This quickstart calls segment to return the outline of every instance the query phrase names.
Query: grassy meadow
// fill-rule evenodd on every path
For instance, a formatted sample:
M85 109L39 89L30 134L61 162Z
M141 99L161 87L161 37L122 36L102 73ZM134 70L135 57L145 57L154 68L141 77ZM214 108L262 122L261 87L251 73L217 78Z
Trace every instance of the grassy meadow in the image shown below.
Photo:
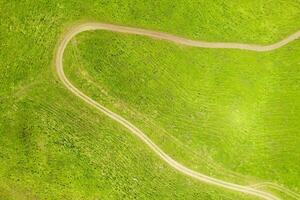
M300 143L299 132L300 107L298 103L300 97L298 81L300 76L298 55L300 45L297 41L279 50L273 52L263 53L250 52L237 50L203 49L180 46L161 41L156 41L146 38L100 31L96 32L82 33L73 40L66 51L65 64L68 77L83 91L112 110L120 114L146 132L155 142L176 159L197 170L224 179L250 185L256 182L271 181L297 191L299 187L299 174L298 157L300 152L298 147Z
M299 29L300 5L297 0L261 1L228 1L220 0L212 2L202 1L129 1L125 0L109 1L104 0L68 1L0 1L0 199L252 199L247 196L203 184L177 173L163 162L137 139L126 130L100 113L95 111L64 88L54 73L53 59L56 46L63 33L71 26L81 21L100 21L164 31L192 38L213 41L232 41L264 44L274 42ZM80 88L111 109L121 114L143 130L162 148L179 161L197 170L228 180L246 184L265 180L277 182L299 193L299 167L296 163L299 156L299 104L299 75L297 53L300 47L297 41L275 52L262 54L238 51L195 49L139 37L97 31L79 35L67 49L65 60L67 75Z

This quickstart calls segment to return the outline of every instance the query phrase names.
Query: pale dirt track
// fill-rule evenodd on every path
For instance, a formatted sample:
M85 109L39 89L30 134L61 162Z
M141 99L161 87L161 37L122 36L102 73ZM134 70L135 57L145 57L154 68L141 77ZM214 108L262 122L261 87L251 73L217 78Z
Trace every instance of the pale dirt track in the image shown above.
M225 43L198 41L188 39L164 33L142 29L101 23L84 23L74 27L68 32L64 36L59 45L57 50L55 59L56 71L60 79L67 88L69 90L74 94L95 108L125 127L144 142L149 147L163 160L176 170L186 175L205 183L240 192L268 200L279 200L280 198L273 195L273 194L256 189L248 186L244 186L228 182L208 176L192 170L184 166L173 159L164 152L154 143L140 130L138 128L122 117L106 108L86 95L74 86L66 77L63 68L63 56L66 46L74 36L84 31L99 30L104 30L123 33L146 36L157 39L164 40L188 46L208 48L215 48L238 49L263 52L264 51L270 51L281 47L294 40L298 39L300 36L300 31L293 34L274 44L263 46L247 44L231 43Z

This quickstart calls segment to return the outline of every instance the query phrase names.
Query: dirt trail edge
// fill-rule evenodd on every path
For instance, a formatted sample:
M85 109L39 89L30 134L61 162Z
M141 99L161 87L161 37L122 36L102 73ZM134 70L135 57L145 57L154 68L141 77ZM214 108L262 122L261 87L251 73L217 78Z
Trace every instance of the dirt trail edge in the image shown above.
M263 46L249 44L229 43L209 42L192 40L165 33L142 29L108 24L91 22L93 23L84 23L76 26L66 33L62 40L61 40L57 50L55 59L56 71L60 79L67 88L69 90L74 94L95 108L125 127L144 142L149 147L163 160L176 170L186 175L196 179L202 182L235 191L240 192L258 197L262 199L271 200L279 200L281 199L270 193L246 186L244 186L228 182L208 176L192 170L184 166L173 159L169 156L146 136L141 130L122 117L103 106L86 95L74 86L66 77L63 68L63 57L66 46L74 36L84 31L101 30L146 36L157 39L170 41L179 44L190 46L208 48L219 48L238 49L256 51L270 51L281 47L294 40L298 39L300 36L300 31L297 32L274 44Z

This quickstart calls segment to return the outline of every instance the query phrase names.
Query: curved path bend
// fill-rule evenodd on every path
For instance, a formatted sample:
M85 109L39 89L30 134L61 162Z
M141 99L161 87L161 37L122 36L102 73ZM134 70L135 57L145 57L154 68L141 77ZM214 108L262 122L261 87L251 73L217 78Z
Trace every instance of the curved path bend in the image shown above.
M144 133L134 125L119 115L111 111L94 100L75 87L68 79L65 74L63 68L63 56L67 45L73 37L82 32L94 30L104 30L123 33L146 36L157 39L169 41L188 46L208 48L216 48L239 49L263 52L264 51L270 51L281 47L294 40L300 38L300 31L297 32L274 44L264 46L248 44L235 43L231 43L209 42L192 40L165 33L142 29L138 28L128 27L102 23L95 23L85 23L75 26L68 32L65 35L62 39L57 49L55 60L56 70L58 76L65 86L69 90L75 95L83 100L87 103L122 125L139 138L163 160L172 167L178 171L186 175L205 183L221 187L227 189L258 197L267 200L280 200L280 198L270 193L254 188L248 186L244 186L228 182L215 178L206 175L192 170L177 162L169 156L161 149Z

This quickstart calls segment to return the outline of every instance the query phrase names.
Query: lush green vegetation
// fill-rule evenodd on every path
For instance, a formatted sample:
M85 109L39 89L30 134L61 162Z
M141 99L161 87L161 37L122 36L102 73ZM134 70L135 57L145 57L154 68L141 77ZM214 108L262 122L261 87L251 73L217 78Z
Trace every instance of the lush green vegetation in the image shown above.
M10 98L11 101L1 106L1 110L8 110L12 111L1 115L1 176L0 199L129 199L236 199L244 197L236 194L197 182L173 171L160 160L146 147L137 139L118 125L105 117L94 111L61 88L52 86L53 81L48 79L43 82L38 83L31 89L20 91ZM26 96L21 95L26 92Z
M0 1L0 162L0 199L176 199L246 199L247 197L196 182L179 174L168 167L138 140L120 126L93 110L67 91L56 78L53 71L53 53L61 35L70 25L82 20L91 20L143 27L160 30L203 40L236 41L269 43L293 32L299 28L300 5L297 0L281 1L252 1L252 3L220 0L212 2L202 1L133 1L121 0L112 2L104 0L96 1ZM144 39L100 33L99 35L87 34L79 38L78 54L74 54L74 49L69 49L67 57L70 71L75 66L83 72L94 73L88 78L82 74L69 74L75 82L92 95L99 94L98 99L117 111L122 107L138 116L122 113L143 129L170 154L194 168L231 180L254 180L255 176L260 180L273 179L295 190L300 186L295 182L299 176L299 166L293 166L299 153L296 148L299 143L297 128L297 77L296 69L299 64L296 59L297 42L274 54L260 56L232 51L211 51L186 48ZM250 64L261 63L259 58L268 68L259 65L263 75L267 76L267 69L271 69L279 74L272 79L277 85L271 94L266 95L266 104L263 111L263 125L258 124L257 130L250 131L249 124L252 120L239 121L248 132L247 136L238 133L231 121L225 128L232 132L223 133L228 142L213 139L221 134L216 132L226 125L222 120L230 108L222 108L230 103L230 91L238 95L237 88L226 89L227 94L221 92L221 88L216 85L216 98L212 95L206 96L206 92L212 92L216 77L224 78L224 72L237 81L243 67L252 66L253 76L251 80L255 79L256 66ZM258 129L263 129L262 141L257 145L251 144L249 148L232 148L229 142L243 142L249 136L253 142L258 142L256 137L260 137ZM151 110L156 99L165 95L175 98L169 103L174 106L174 113L165 106L167 97L157 104L156 113ZM256 99L249 94L240 95L246 108ZM240 154L248 157L243 164L244 168L238 166L238 160L233 159L232 155L240 156ZM192 91L183 89L189 85L199 91L202 98L188 99L194 97ZM123 87L119 84L127 83L129 74L125 73L125 69L134 76L129 87ZM235 58L230 64L221 60L213 61L213 55L226 59ZM154 74L153 86L146 88L150 72ZM199 65L207 75L201 82L198 71ZM117 73L107 79L99 73L99 69L106 70L105 74ZM206 63L225 67L220 69L220 73L215 69L207 67ZM133 90L141 99L128 99ZM237 68L236 78L229 69L231 65ZM209 85L207 89L198 86L196 81ZM143 74L145 83L138 86L134 83L141 80ZM275 115L270 119L268 114L273 107ZM200 107L206 100L212 104L206 107ZM273 166L278 167L272 174L268 170ZM199 155L192 156L186 146ZM226 171L234 171L238 173L226 176ZM88 50L89 46L98 49L94 53ZM223 169L224 174L217 174L215 169ZM209 116L207 122L203 124L201 118ZM172 68L177 77L168 75ZM75 62L74 57L82 64L81 69ZM103 96L102 88L109 92L107 96ZM196 116L193 108L202 110ZM132 50L136 43L140 46L138 50ZM220 120L216 129L209 129ZM250 175L245 179L241 178L240 174ZM256 118L250 108L247 114L252 113L251 117ZM158 81L172 76L175 79ZM229 84L222 87L229 87L233 82L227 79ZM180 93L183 99L176 104ZM173 83L164 88L160 84ZM280 63L273 67L274 59ZM285 91L290 83L292 90ZM86 80L93 80L96 84L91 84ZM277 99L269 101L273 94ZM284 99L286 107L280 106ZM120 72L118 65L125 67ZM245 86L241 86L241 91L246 91ZM142 99L148 90L147 99ZM159 92L154 92L154 88L160 88ZM165 111L165 115L160 115L159 111ZM220 101L223 96L228 102ZM189 134L182 131L189 128ZM148 119L144 124L140 119ZM219 150L224 147L224 155ZM194 118L190 123L183 122ZM170 118L174 123L168 125ZM163 131L156 134L155 129ZM117 59L110 61L109 56ZM293 54L287 52L290 47ZM269 136L274 140L270 144ZM265 144L271 145L266 150ZM286 177L281 176L286 170ZM259 169L258 163L265 171ZM148 71L154 68L157 72ZM266 83L261 77L260 82ZM111 43L105 40L111 38ZM190 72L186 66L191 66ZM109 69L111 65L117 67ZM258 83L255 90L259 90ZM198 134L199 129L203 135ZM289 133L287 137L282 136Z
M228 180L251 184L255 181L270 181L287 186L296 191L299 187L299 173L300 169L297 164L300 151L298 147L300 143L299 132L300 107L298 102L300 98L299 85L299 65L298 54L300 47L300 42L295 42L277 51L266 53L259 53L236 50L202 49L179 46L170 43L133 36L98 31L93 33L84 33L77 36L67 50L65 64L68 76L83 91L116 112L124 116L149 134L153 140L167 152L175 158L197 170Z

